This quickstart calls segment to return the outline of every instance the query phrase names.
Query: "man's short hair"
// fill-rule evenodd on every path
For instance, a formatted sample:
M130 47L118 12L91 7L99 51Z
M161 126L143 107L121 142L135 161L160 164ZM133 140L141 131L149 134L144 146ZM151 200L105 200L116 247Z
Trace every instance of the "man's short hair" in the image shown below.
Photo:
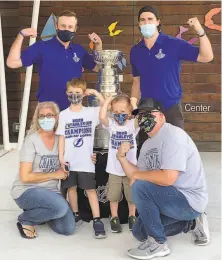
M77 78L73 78L73 79L67 82L66 87L68 91L69 86L70 87L77 88L81 88L83 91L83 93L86 89L87 85L85 80Z
M77 21L77 16L75 12L69 10L65 10L63 11L59 14L57 18L64 16L69 17L75 17ZM58 20L57 21L58 23Z
M161 19L160 18L160 15L157 9L158 8L153 7L149 5L150 6L145 6L140 9L138 13L138 22L140 21L140 17L143 12L149 12L154 14L157 20ZM159 33L161 30L162 26L160 23L157 27Z

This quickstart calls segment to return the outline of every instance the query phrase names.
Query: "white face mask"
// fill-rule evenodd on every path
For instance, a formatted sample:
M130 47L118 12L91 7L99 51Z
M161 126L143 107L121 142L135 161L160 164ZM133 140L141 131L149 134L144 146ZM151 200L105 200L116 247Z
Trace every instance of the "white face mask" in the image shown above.
M153 36L155 33L157 26L156 28L156 24L145 24L140 26L141 30L141 32L145 38L149 38L153 37Z
M55 118L48 118L46 117L42 119L39 119L39 124L41 128L45 131L52 131L54 129L55 123L56 122Z

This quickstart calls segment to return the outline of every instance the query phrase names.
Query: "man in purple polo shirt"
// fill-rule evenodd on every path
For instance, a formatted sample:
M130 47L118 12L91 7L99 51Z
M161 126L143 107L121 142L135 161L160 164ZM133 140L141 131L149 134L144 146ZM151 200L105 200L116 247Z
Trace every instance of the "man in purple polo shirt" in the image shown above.
M47 41L39 41L28 47L25 51L21 52L22 45L24 37L37 37L37 33L35 29L29 28L21 30L13 44L7 59L7 66L11 68L19 68L23 66L27 67L33 64L37 64L39 79L39 87L37 93L37 98L39 102L48 101L53 101L57 103L61 110L66 109L69 105L66 93L66 83L73 78L81 78L82 72L82 68L91 70L98 72L99 68L94 61L93 58L81 45L72 43L77 27L77 18L75 13L70 11L64 11L58 16L57 27L57 36ZM93 41L96 50L102 50L102 42L100 38L97 34L93 33L88 35L91 41Z
M162 104L167 122L182 128L184 127L184 123L181 106L182 90L180 79L181 60L196 62L200 62L204 63L209 62L213 59L213 54L210 42L197 18L192 18L188 20L188 24L195 30L199 37L200 44L199 48L190 44L183 40L166 35L161 32L160 16L157 9L151 6L146 6L139 10L138 17L139 27L141 32L144 37L139 43L132 47L130 55L130 60L132 68L133 82L131 96L139 99L141 94L141 98L152 98L158 101Z

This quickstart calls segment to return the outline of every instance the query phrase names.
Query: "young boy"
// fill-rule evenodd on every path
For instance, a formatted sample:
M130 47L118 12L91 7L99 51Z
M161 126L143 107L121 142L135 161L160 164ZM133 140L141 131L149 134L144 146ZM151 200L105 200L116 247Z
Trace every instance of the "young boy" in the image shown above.
M100 120L104 127L109 131L110 135L109 149L108 154L108 158L106 170L109 174L108 187L108 198L110 202L111 218L110 223L111 227L111 231L115 233L120 233L122 230L118 216L118 204L121 197L122 191L122 185L123 187L125 196L128 202L129 212L129 216L128 220L129 224L129 229L132 230L133 225L136 221L135 212L135 206L131 199L131 192L129 180L126 176L119 162L116 157L118 149L121 143L128 140L131 144L131 150L127 153L127 157L133 164L137 163L136 153L137 154L136 136L139 132L139 128L136 119L129 120L132 110L137 108L136 104L138 99L134 98L130 98L125 95L120 95L115 97L110 97L106 99L102 108L100 112ZM108 118L107 111L110 106L113 114L113 119Z
M59 137L59 157L61 165L65 168L65 166L69 166L70 173L68 178L61 182L61 188L68 188L68 194L69 202L74 214L77 223L81 221L81 219L78 213L77 190L77 186L86 191L89 201L93 216L93 220L94 238L102 238L106 237L103 223L100 219L100 215L99 204L96 190L95 171L95 166L91 159L93 153L94 135L96 126L100 123L99 118L99 113L100 107L83 107L82 102L83 96L94 95L99 99L101 105L103 104L104 100L101 94L95 90L91 89L86 89L86 81L79 79L73 79L67 83L67 95L70 102L70 107L60 113L59 118L59 124L56 133Z

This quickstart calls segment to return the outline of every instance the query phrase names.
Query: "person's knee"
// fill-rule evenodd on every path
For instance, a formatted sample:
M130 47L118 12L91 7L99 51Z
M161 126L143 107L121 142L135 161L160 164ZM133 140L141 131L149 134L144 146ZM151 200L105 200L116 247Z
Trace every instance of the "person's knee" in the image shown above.
M154 190L157 185L154 184L147 181L139 180L138 180L132 185L131 190L132 188L132 199L135 204L139 199L145 198L144 197L145 195L146 199L148 198L150 193Z
M60 218L64 217L67 213L69 209L69 207L68 203L64 200L61 204L60 202L54 211L55 213L54 219L55 218Z
M63 232L63 235L69 236L73 234L75 231L75 224L74 220L71 224L70 222L69 225L68 224Z
M121 190L115 189L109 189L108 192L107 197L110 202L119 202L121 198L122 193Z
M136 181L135 181L131 187L131 190L132 196L134 199L141 195L142 192L143 194L146 185L147 183L146 181L138 180Z

